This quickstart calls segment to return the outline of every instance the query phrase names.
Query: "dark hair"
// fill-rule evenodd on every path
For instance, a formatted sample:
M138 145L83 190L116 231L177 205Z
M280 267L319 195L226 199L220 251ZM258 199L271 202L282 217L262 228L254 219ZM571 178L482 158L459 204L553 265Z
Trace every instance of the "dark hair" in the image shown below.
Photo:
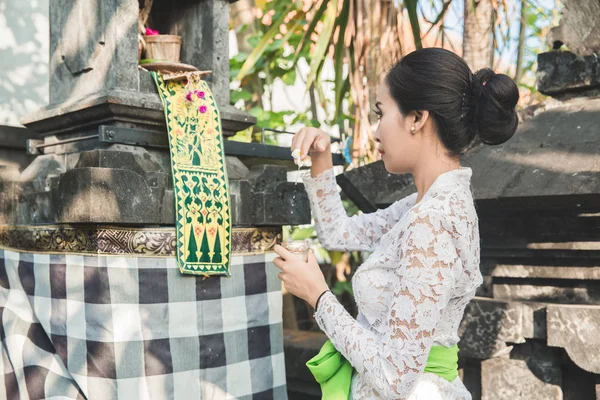
M513 136L517 128L518 120L515 108L519 98L519 91L513 80L506 75L494 73L491 69L484 69L473 74L464 60L456 54L441 48L427 48L417 50L403 57L387 74L385 81L393 98L403 114L413 111L428 110L435 123L440 139L452 155L460 155L466 150L477 134L484 144L495 145L503 143Z

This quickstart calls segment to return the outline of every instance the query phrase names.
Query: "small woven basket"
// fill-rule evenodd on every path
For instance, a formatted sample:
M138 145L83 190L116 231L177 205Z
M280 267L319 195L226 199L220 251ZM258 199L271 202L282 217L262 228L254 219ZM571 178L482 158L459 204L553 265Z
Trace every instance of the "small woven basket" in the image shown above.
M164 61L180 62L180 54L182 38L177 35L145 35L143 36L145 43L145 58Z

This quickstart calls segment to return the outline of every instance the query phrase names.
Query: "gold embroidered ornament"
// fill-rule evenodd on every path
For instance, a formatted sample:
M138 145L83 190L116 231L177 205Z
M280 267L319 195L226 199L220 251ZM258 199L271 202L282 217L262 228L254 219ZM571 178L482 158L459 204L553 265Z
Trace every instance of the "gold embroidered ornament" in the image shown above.
M220 115L216 102L206 82L201 79L202 72L187 72L169 80L155 72L151 72L163 103L169 139L175 203L177 242L177 261L181 272L185 274L212 275L230 275L229 269L231 254L231 222L229 200L228 181L226 171Z

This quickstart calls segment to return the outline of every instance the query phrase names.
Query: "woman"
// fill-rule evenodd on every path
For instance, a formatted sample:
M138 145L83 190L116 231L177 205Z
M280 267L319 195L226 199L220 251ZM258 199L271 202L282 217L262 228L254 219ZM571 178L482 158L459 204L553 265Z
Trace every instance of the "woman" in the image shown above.
M503 143L513 135L517 127L516 106L519 96L515 83L507 76L485 69L473 75L464 61L453 53L439 48L427 48L410 53L393 67L378 90L375 111L380 120L375 136L386 170L392 173L412 173L417 189L416 193L374 213L347 217L339 196L332 168L329 136L315 128L303 128L294 137L292 148L312 157L311 176L305 180L320 242L328 249L372 251L353 276L353 289L359 312L357 319L352 318L329 290L313 254L306 263L278 245L275 263L287 290L315 307L315 318L335 347L354 367L351 386L351 399L392 399L429 400L472 399L454 370L453 378L430 371L432 348L445 350L454 349L459 340L457 330L466 306L481 283L478 221L470 188L471 169L460 166L459 157L477 136L484 143L492 145Z

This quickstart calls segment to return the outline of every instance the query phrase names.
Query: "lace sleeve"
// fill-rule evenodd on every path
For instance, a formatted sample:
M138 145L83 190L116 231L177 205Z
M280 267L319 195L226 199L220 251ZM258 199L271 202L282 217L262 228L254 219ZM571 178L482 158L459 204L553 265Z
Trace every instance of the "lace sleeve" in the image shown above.
M322 246L330 250L354 250L371 251L382 236L391 229L414 203L416 199L416 194L407 197L394 203L390 207L367 214L362 214L348 217L341 201L337 186L333 169L328 169L314 178L307 177L303 178L311 205L311 209L315 220L315 226L319 240Z
M331 340L334 345L363 377L364 381L386 399L405 399L411 394L417 379L424 370L433 339L434 331L441 317L441 313L451 298L455 283L461 274L462 266L455 247L453 229L444 216L429 212L413 216L408 229L400 237L400 264L396 271L393 292L393 298L381 336L364 328L346 312L344 308L330 292L324 295L315 314L318 324ZM373 302L381 289L372 281Z

